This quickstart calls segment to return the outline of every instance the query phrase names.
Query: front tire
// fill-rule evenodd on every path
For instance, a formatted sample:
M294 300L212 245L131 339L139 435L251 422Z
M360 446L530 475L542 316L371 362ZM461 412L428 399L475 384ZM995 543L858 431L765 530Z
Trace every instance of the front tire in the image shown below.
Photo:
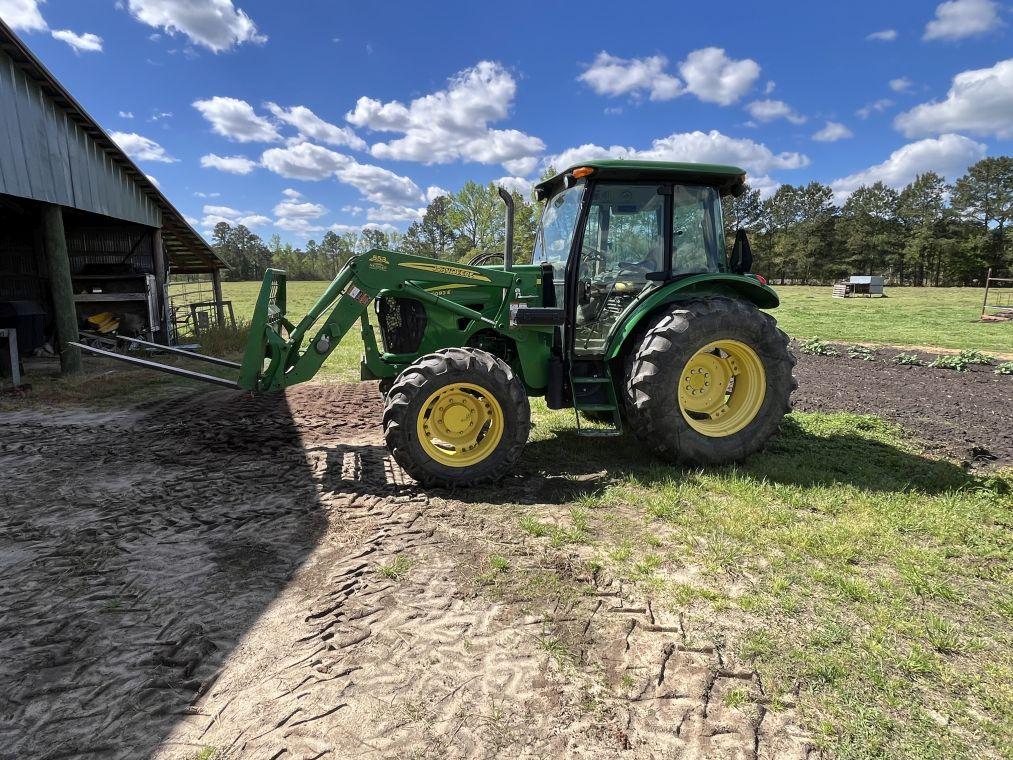
M721 296L669 305L657 315L627 359L626 415L635 433L652 450L665 458L689 464L714 465L738 461L761 449L778 428L784 415L791 410L790 394L798 386L791 373L796 360L788 350L788 337L777 328L775 319L747 302Z
M421 357L399 375L386 397L383 419L385 441L395 461L423 486L462 487L497 481L510 470L519 457L530 431L530 408L524 386L504 361L480 349L449 348Z

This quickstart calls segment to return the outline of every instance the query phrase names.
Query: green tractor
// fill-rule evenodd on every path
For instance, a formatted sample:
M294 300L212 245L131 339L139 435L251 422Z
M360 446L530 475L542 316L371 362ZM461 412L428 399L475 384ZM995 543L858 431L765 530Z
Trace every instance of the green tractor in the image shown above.
M296 325L285 316L286 282L282 271L268 270L254 311L250 340L241 364L194 354L188 356L236 368L239 378L228 380L81 345L88 351L249 391L274 391L312 379L340 340L358 321L363 345L361 379L378 380L384 397L383 434L394 459L423 485L464 486L495 481L509 471L520 455L530 430L529 396L545 397L549 409L574 408L579 435L618 436L627 425L651 451L671 460L700 465L734 462L758 450L778 428L795 386L787 337L764 310L778 306L778 296L761 277L749 274L751 255L744 234L738 233L730 261L726 261L721 198L744 191L745 172L731 166L606 160L585 162L538 184L534 192L544 206L531 264L514 264L512 253L512 199L501 190L507 209L507 242L502 264L460 264L377 249L351 258L307 315ZM379 343L370 316L379 325Z

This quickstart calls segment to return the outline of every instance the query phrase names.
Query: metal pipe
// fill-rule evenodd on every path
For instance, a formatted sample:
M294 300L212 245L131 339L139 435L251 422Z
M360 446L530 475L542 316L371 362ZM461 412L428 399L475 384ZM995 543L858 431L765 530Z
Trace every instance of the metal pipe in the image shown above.
M161 351L180 355L192 359L227 367L240 368L242 364L212 356L205 355L171 346L167 346L135 338L124 336L116 336L117 340L129 344L137 344L157 349Z
M171 365L164 364L122 354L71 341L69 344L79 349L107 358L113 359L122 362L179 376L219 385L233 389L239 389L237 381L196 372Z
M511 193L502 187L498 187L498 192L506 206L506 224L505 237L504 260L504 271L510 271L513 266L514 219L515 215L515 204Z

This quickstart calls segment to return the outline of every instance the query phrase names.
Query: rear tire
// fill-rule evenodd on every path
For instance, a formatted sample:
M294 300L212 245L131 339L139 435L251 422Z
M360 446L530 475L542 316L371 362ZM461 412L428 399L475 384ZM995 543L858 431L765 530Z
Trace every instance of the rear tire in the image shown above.
M761 449L778 428L784 415L791 410L791 394L797 386L792 374L795 359L788 349L788 338L773 318L748 302L722 296L673 304L658 313L627 357L625 410L632 429L648 448L663 457L688 464L713 465L738 461ZM697 411L709 403L711 411Z
M524 386L504 361L480 349L449 348L421 357L399 375L386 397L383 419L385 441L395 461L423 486L464 487L497 481L511 469L521 454L530 430L530 408Z

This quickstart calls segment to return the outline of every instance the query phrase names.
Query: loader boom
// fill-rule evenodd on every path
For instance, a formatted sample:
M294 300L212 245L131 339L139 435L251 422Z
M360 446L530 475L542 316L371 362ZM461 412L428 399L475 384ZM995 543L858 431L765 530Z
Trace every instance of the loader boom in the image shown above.
M416 300L494 329L506 329L509 319L509 293L516 276L510 271L457 264L376 249L350 259L305 316L295 326L285 318L285 279L283 271L270 269L266 271L251 323L251 333L238 379L239 387L253 391L270 391L310 380L356 322L361 321L366 352L377 352L376 342L366 316L368 305L376 298L387 295ZM440 287L480 286L499 292L493 317L423 288L424 283L437 283Z

